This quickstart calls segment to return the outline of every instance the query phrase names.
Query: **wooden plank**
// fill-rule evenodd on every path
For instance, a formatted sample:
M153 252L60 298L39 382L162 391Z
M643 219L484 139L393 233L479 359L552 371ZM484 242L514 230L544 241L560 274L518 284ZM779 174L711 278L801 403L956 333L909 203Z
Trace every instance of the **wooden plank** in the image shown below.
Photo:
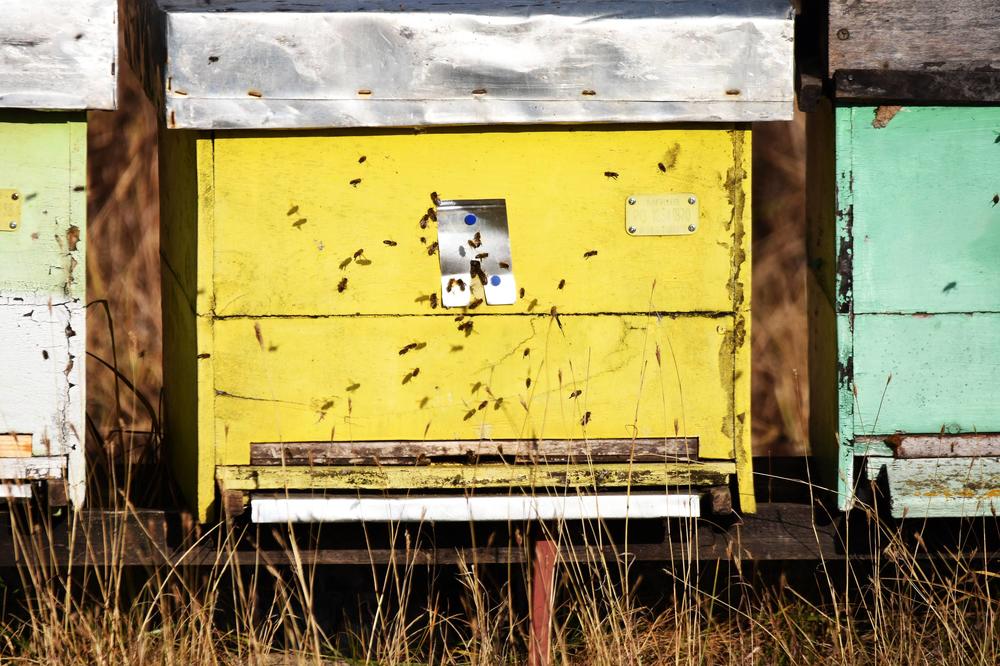
M1000 434L992 433L968 433L959 435L937 434L895 434L885 438L886 443L892 447L897 458L990 457L1000 457Z
M322 489L361 490L412 489L460 490L475 488L612 488L650 486L696 487L725 485L737 468L733 462L699 462L695 463L655 463L527 466L439 464L416 467L403 466L367 467L351 466L325 467L221 466L216 467L217 480L223 490L317 490Z
M945 4L935 0L829 0L829 76L839 70L945 71L949 72L984 71L1000 69L1000 43L997 39L996 27L1000 22L1000 5L980 0L953 0Z
M995 71L931 72L926 71L862 70L841 70L834 77L834 90L838 102L850 102L870 103L882 101L911 102L922 104L989 104L1000 102L1000 73Z
M730 281L734 258L742 252L733 228L731 192L718 176L734 168L734 143L739 141L742 176L732 183L744 198L737 222L749 232L749 135L728 124L692 129L683 127L545 128L517 132L429 130L418 133L321 133L283 137L265 133L220 133L215 140L216 316L423 315L455 316L459 311L436 307L429 294L442 298L435 222L421 219L433 205L432 191L442 198L477 197L484 189L506 198L514 275L524 294L511 306L481 306L473 313L559 313L732 312L735 306ZM701 223L697 233L681 236L630 236L625 229L626 199L634 193L689 192L697 196ZM548 164L542 178L525 165ZM473 298L482 298L478 284L473 284ZM428 162L428 154L449 156Z
M733 333L731 317L581 316L545 316L487 315L456 322L450 317L361 317L224 319L214 321L215 400L218 459L222 464L244 464L249 461L251 441L320 441L496 439L605 439L697 437L702 459L733 459ZM343 353L331 353L330 341L359 341ZM398 350L416 342L427 346L401 356ZM466 323L473 326L468 332L457 329Z
M0 434L0 458L17 458L30 457L32 454L32 436L29 434L15 434Z
M0 23L0 107L10 107L54 110L87 109L114 109L116 104L117 26L117 3L106 0L47 0L40 2L25 0L8 0L3 3L3 19Z
M66 475L67 460L65 456L49 456L45 457L13 458L0 458L0 480L15 480L28 479L33 480L56 479L63 479Z
M869 476L874 479L884 470L888 487L891 512L894 518L905 518L974 517L979 516L996 517L1000 508L1000 458L994 457L967 458L895 459L868 458Z
M853 367L856 406L854 430L856 434L931 433L951 434L1000 431L1000 384L995 380L1000 372L1000 313L919 316L903 315L858 315L854 318Z
M426 464L435 458L462 458L471 463L499 458L521 463L543 460L547 462L625 461L644 462L698 458L698 438L559 440L496 440L484 441L460 440L438 441L324 442L251 443L251 465L328 465L361 464L406 465Z
M853 220L853 288L855 313L896 312L1000 312L1000 207L993 202L998 189L994 176L1000 169L1000 153L996 142L1000 125L1000 107L903 107L876 123L877 107L856 107L838 112L838 123L851 126L851 152L847 157L852 168Z

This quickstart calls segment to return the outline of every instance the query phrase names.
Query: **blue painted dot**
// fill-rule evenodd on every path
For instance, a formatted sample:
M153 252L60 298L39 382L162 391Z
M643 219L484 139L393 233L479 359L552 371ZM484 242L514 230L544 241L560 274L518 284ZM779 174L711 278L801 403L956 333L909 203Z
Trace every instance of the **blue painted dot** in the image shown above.
M501 282L501 278L499 276L495 275L490 278L491 285L495 286L499 286Z
M477 216L473 214L469 214L465 216L464 220L467 225L474 225L477 221Z

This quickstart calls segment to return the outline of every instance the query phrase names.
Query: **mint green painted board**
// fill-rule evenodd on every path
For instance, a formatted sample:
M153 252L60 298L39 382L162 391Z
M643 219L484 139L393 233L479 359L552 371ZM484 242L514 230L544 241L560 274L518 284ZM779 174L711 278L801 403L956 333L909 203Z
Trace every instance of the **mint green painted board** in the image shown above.
M53 113L0 110L0 188L18 189L22 196L22 222L16 231L0 233L0 293L20 297L49 295L82 299L85 295L85 257L86 173L86 116L82 113Z
M853 340L853 373L856 390L852 434L891 434L898 431L920 433L1000 432L1000 313L974 314L912 315L858 315L854 317Z
M838 136L850 135L849 164L840 159L838 167L850 170L853 211L853 312L1000 312L1000 205L994 202L1000 191L1000 107L904 107L882 128L874 127L875 107L850 107L837 110ZM953 370L947 362L936 369L941 375Z
M1000 496L995 492L1000 486L1000 459L995 457L902 459L872 457L867 460L868 477L874 479L883 477L890 492L889 501L892 516L896 518L916 518L998 516L1000 512Z

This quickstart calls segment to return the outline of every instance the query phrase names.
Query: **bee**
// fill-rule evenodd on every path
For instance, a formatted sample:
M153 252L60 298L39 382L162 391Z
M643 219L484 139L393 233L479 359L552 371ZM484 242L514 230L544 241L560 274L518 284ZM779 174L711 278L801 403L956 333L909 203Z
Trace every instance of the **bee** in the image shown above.
M528 312L531 312L538 304L538 300L536 299L532 299L527 308Z
M485 253L481 253L477 254L475 258L478 260L481 260L488 257L489 255L490 254L483 252Z
M419 406L421 409L425 408L429 401L429 397L425 395L419 402Z
M438 298L436 293L432 293L429 298L430 300L430 304L432 309L436 309L438 304Z
M590 89L586 89L581 92L582 95L587 96L594 96L597 94L595 90Z
M428 208L427 214L431 221L435 222L435 224L438 220L436 215L436 211L432 208Z
M296 214L299 210L299 206L297 205L293 205L288 211L286 214L289 217Z
M506 262L498 262L499 267L502 269L508 269L510 268L510 264Z
M360 178L356 178L351 180L349 184L354 187L356 188L362 181L362 179Z
M360 164L365 163L367 159L368 158L364 155L363 155L359 157L358 162Z
M465 291L465 290L467 286L463 279L459 278L457 280L456 278L456 283L460 290L461 291Z
M417 348L417 343L410 343L400 349L398 353L400 356L404 355L410 351Z
M475 309L480 306L484 302L482 298L477 298L470 302L469 306L467 307L470 309Z
M478 278L482 285L486 285L487 281L486 275L484 271L482 270L480 262L474 260L470 262L470 272L472 276Z
M479 404L478 409L480 411L484 409L488 406L488 400L484 400Z
M426 245L426 237L422 236L419 238L420 243Z
M583 416L581 419L581 426L585 426L590 422L591 418L591 412L587 411Z
M414 350L418 350L418 351L423 349L426 348L427 344L426 342L417 342L419 343L415 343L415 345Z
M523 353L523 357L528 357L530 354L530 348L525 348L524 352Z
M349 257L348 257L339 264L340 271L341 270L343 270L352 262L353 258Z
M432 243L427 247L427 252L428 256L433 256L437 251L438 247L438 243L436 241Z
M472 91L472 94L477 95L483 95L487 93L487 90L484 88L479 88Z
M320 410L323 411L327 411L332 408L335 404L333 400L327 400L321 405Z
M667 167L664 163L660 162L657 166L660 171L665 173L667 171Z
M414 370L406 374L402 380L402 384L407 384L419 374L419 368L415 368Z
M525 380L525 386L530 389L532 382L531 377L527 377Z
M299 229L306 223L307 223L307 218L301 218L292 223L292 227Z
M356 261L357 264L363 266L367 266L372 264L372 260L365 258L361 258L357 260Z
M455 353L455 352L459 352L464 350L464 346L462 345L451 345L450 352Z
M565 279L561 279L558 285L558 289L561 290L563 289L566 283L566 281Z
M202 354L198 354L196 358L200 360L202 359L206 359L211 357L211 354L207 353L200 353ZM45 350L43 350L43 358L48 359L48 352Z
M412 373L413 377L417 377L418 376L420 372L420 368L418 367L414 369Z
M419 225L421 229L426 229L429 220L429 216L430 215L426 214L420 219ZM423 240L420 242L424 242Z
M360 248L362 249L358 249L353 255L353 259L357 259L362 256L364 252L364 248Z
M465 336L468 337L471 335L473 327L473 321L470 320L463 323L458 326L458 330L464 332Z
M993 206L996 207L999 203L1000 205L1000 194L995 194L993 198L992 197Z
M494 409L495 411L500 409L503 403L503 397L499 397L501 398L497 398L494 404Z
M360 388L361 384L356 382L346 387L346 391L351 392L353 392Z
M465 415L463 419L464 420L466 421L470 419L474 416L475 416L477 410L473 409L470 409Z
M619 177L619 173L612 171L604 171L604 176L608 178L613 180L617 180Z
M577 389L572 392L569 396L570 399L574 399L582 395L582 390Z
M254 328L255 336L262 351L264 347L264 343L261 329L259 322L254 322Z
M430 193L430 197L435 206L440 206L441 202L437 192L436 191Z
M449 278L449 280L446 287L446 291L450 293L452 289L456 282L456 278Z
M339 282L337 288L339 293L343 293L346 289L348 283L348 279L345 275Z
M482 387L482 382L476 382L476 383L472 385L471 392L473 394L477 393Z
M397 242L392 240L386 239L387 240L383 240L383 243L388 246L393 247L397 246L398 244Z
M523 299L525 296L525 290L522 286L519 291L519 297Z
M598 250L590 250L586 252L585 252L583 256L586 260L598 254Z

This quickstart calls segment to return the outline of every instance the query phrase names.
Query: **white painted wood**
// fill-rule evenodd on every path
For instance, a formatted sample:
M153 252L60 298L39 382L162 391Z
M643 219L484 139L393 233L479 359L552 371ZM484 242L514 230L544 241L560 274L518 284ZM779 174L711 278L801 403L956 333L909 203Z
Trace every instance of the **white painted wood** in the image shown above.
M410 2L235 0L208 3L191 0L138 0L126 4L127 52L154 100L158 102L168 128L300 128L592 122L734 121L791 119L793 94L793 22L787 0L724 2L720 0L540 0L532 3L510 2L414 0Z
M32 486L28 483L13 483L5 482L0 484L0 498L7 499L28 499L32 497Z
M0 417L0 432L31 435L34 458L0 459L0 468L15 476L0 476L5 479L28 478L16 475L17 465L43 465L52 459L38 456L58 456L69 482L69 498L76 506L82 504L85 490L84 425L84 322L84 311L81 302L74 300L55 302L36 296L12 296L5 294L0 297ZM56 478L64 478L61 471Z
M700 516L699 495L633 493L627 494L553 496L549 495L420 497L390 498L366 497L297 497L253 496L250 501L252 521L258 523L375 522L456 522L649 518L680 517L694 518Z
M116 100L117 36L117 0L0 0L0 107L58 110L114 109Z
M952 518L1000 515L1000 457L979 457L975 458L948 458L904 459L870 458L867 462L869 478L878 479L883 472L890 494L890 507L893 517L918 519L947 517Z
M0 480L8 481L22 479L34 480L55 479L62 479L66 477L67 463L67 458L63 456L39 456L28 458L10 458L0 459Z

